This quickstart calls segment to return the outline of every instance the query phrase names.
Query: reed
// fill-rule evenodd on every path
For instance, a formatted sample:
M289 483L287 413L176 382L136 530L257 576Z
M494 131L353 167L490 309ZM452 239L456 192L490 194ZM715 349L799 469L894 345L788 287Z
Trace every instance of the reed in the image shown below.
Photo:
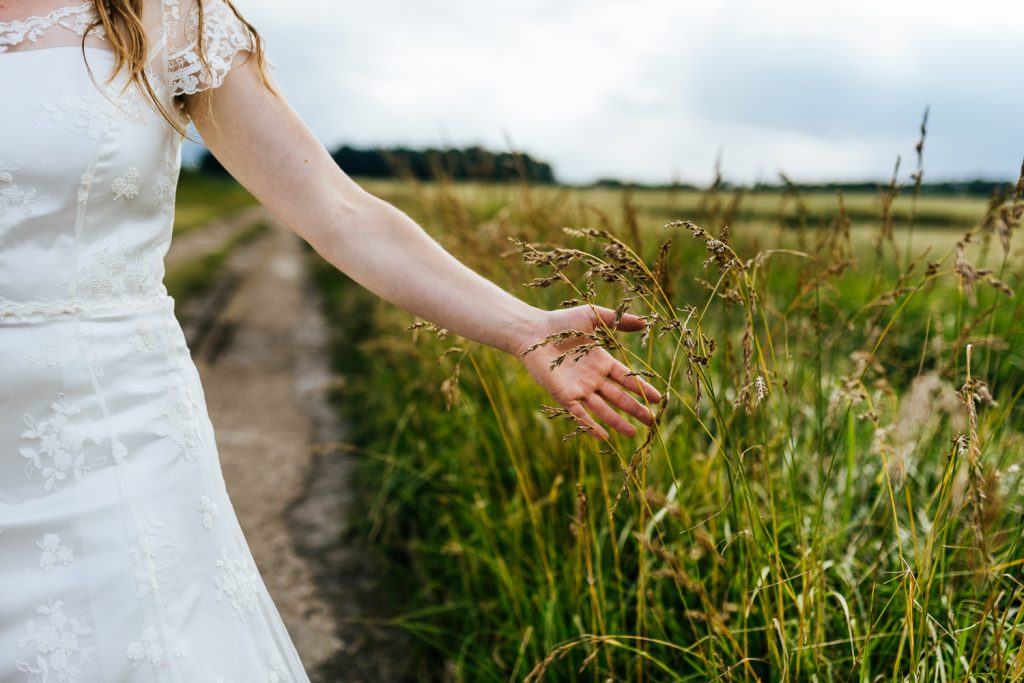
M416 187L376 184L370 189L397 202L466 263L534 304L551 308L590 302L642 315L647 329L633 336L599 330L587 343L604 347L665 392L654 426L627 440L616 433L606 445L591 439L529 379L510 356L465 341L378 301L320 262L315 269L336 328L339 366L345 374L338 405L349 417L363 492L360 533L399 560L406 590L396 623L414 633L437 663L426 679L460 681L1007 681L1024 679L1022 416L1024 381L1021 251L1014 238L1022 216L1021 183L986 204L920 197L921 157L910 197L901 196L898 176L876 196L739 195L714 186L706 194L484 186L438 181Z

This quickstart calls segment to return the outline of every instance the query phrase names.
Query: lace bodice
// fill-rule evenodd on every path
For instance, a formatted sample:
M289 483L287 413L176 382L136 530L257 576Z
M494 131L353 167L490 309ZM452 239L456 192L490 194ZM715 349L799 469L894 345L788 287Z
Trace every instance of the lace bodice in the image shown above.
M167 295L163 285L163 259L170 241L182 138L134 84L123 70L107 84L115 59L101 27L86 32L95 17L93 0L19 20L0 23L0 131L0 310L0 319L117 311ZM145 72L166 110L184 118L180 98L219 85L252 47L250 32L223 0L145 0L142 19L151 45ZM199 45L197 2L203 2L204 38ZM210 67L204 69L199 54L204 53Z
M89 1L73 6L69 6L56 9L44 15L30 17L24 20L18 20L7 23L0 22L0 52L6 51L8 47L15 46L24 41L36 42L41 33L51 27L58 25L70 30L78 35L84 35L86 29L92 18L92 9L93 3ZM99 26L96 32L97 37L104 37L104 30Z

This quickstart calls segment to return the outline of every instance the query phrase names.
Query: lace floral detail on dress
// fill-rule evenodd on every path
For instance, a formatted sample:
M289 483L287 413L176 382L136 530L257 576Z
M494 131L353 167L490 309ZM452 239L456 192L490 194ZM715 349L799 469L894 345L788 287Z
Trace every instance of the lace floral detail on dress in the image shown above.
M118 241L115 245L106 244L90 254L80 267L78 281L73 285L77 292L92 301L115 300L124 300L128 297L136 297L146 294L150 290L151 270L145 262L137 258Z
M217 597L218 601L227 603L231 610L231 614L244 623L248 614L253 614L257 611L260 577L255 567L244 559L233 559L228 557L227 552L222 550L221 556L216 562L216 567L219 571L214 580L218 593Z
M145 351L157 351L157 340L153 331L146 326L138 325L129 340L132 350L137 353L141 353Z
M37 650L34 663L19 661L17 665L18 670L29 675L28 681L35 683L54 681L62 683L77 683L84 668L91 666L91 658L97 647L88 647L80 641L93 635L93 630L63 613L63 601L52 600L47 604L37 608L37 613L47 619L39 621L31 620L26 624L26 635L19 641L22 648L33 644Z
M180 160L178 156L180 149L179 145L165 143L163 167L160 173L160 178L155 187L155 192L161 208L167 214L171 214L174 208L177 182L180 171Z
M19 163L5 163L0 160L0 230L10 228L21 219L26 218L32 214L34 206L39 198L37 193L34 189L22 190L15 182L15 173L21 169L23 165Z
M115 464L121 464L128 455L128 450L125 444L119 441L113 441L111 447L112 457Z
M95 334L91 326L87 325L83 325L79 330L81 349L81 357L85 362L87 368L91 375L98 379L103 377L104 371L99 359L99 354L95 340Z
M162 14L163 26L166 40L168 41L177 36L177 28L180 17L180 0L162 0Z
M138 182L139 178L137 169L133 167L128 169L125 175L115 179L112 184L111 190L113 195L113 200L124 199L134 199L138 194Z
M66 135L74 137L85 137L96 140L108 132L120 114L126 115L131 122L138 124L145 122L143 111L148 106L133 83L125 92L119 92L125 74L122 70L117 81L103 85L107 92L99 90L91 81L79 79L61 85L49 91L46 98L28 105L36 112L35 123L49 122L63 125Z
M70 123L66 128L66 134L75 137L84 136L94 140L99 139L102 134L108 130L114 120L115 110L105 99L91 84L79 84L77 88L65 85L51 91L48 99L38 103L35 108L37 114L35 122Z
M57 490L70 473L78 481L86 473L102 464L104 460L101 456L87 463L84 448L86 441L99 445L100 440L92 430L72 423L70 419L80 414L80 408L70 405L67 395L60 393L56 402L51 404L52 417L48 420L36 422L31 415L25 414L23 420L28 429L22 433L22 438L39 442L36 450L23 446L19 452L26 461L26 476L30 477L38 470L45 480L46 491Z
M21 21L5 22L0 22L0 54L26 40L35 42L44 30L59 25L72 31L79 35L84 35L87 28L93 20L93 2L89 1L76 6L65 7L54 10L45 15L39 16L33 16ZM93 30L92 35L105 38L105 32L101 24Z
M51 339L43 341L25 353L24 358L25 362L31 365L46 365L51 371L55 370L60 363L60 351L57 343Z
M129 565L135 577L137 597L142 597L158 591L163 572L178 552L177 546L165 538L165 521L153 513L148 513L133 525L126 552Z
M201 516L202 524L205 530L213 530L214 523L220 514L219 506L211 501L209 497L205 495L201 497L200 503L197 509Z
M203 44L198 46L198 12L193 6L184 21L185 46L171 51L168 57L168 72L172 96L185 95L220 86L232 67L233 61L240 52L253 50L251 33L223 0L195 0L203 3ZM200 50L207 60L210 69L204 68L199 56ZM175 0L170 0L168 4L178 5Z
M159 634L152 628L144 628L140 639L129 644L126 652L127 658L136 666L146 659L154 667L162 667L169 664L168 655L180 659L187 655L187 645L182 639L173 634L168 635L170 652L166 654Z
M45 570L50 570L59 565L67 565L71 563L74 558L73 550L69 547L62 544L59 535L55 534L46 534L43 539L36 544L42 551L40 559L40 567Z
M279 655L275 654L271 656L270 669L268 677L268 683L292 683L292 679L287 670L283 661Z
M177 446L181 455L187 460L194 460L198 458L204 441L199 416L199 404L188 387L178 381L167 391L167 401L162 418L163 424L158 426L155 433L159 436L167 438Z

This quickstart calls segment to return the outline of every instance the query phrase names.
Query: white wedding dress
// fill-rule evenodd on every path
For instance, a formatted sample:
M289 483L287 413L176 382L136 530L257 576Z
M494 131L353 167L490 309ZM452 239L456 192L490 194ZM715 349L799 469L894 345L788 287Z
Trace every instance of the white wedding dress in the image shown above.
M163 262L171 237L181 138L134 86L121 92L127 78L123 71L108 85L114 59L102 31L89 33L83 61L82 34L95 15L91 1L0 24L0 683L265 682L308 681L297 653L263 584L227 496L199 377L163 286ZM169 110L175 96L217 86L249 52L251 36L222 0L203 0L206 39L197 45L194 0L145 0L143 15L151 50L146 74ZM209 69L198 60L199 49L208 56Z

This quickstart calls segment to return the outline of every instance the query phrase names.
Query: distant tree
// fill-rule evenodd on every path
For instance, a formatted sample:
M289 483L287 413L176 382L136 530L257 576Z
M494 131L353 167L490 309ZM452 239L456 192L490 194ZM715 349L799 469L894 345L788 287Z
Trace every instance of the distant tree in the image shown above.
M228 171L220 163L208 150L204 149L201 155L198 168L200 172L218 175L229 175Z
M615 178L600 178L589 184L593 187L622 188L626 185L625 181Z
M1008 182L985 179L974 179L962 181L946 181L922 183L921 190L922 195L945 196L989 196L994 192L1012 185ZM888 181L856 181L852 182L794 183L787 189L808 193L821 192L833 193L839 190L848 193L874 193L888 185ZM752 189L767 192L784 192L788 187L779 184L757 183ZM912 181L903 184L904 189L912 189Z
M410 174L418 179L427 180L442 175L455 180L514 181L523 178L534 184L552 184L557 182L550 164L535 159L524 153L494 152L478 146L463 148L429 148L420 150L406 147L382 148L358 148L344 144L329 154L348 175L371 177L395 177ZM199 162L199 171L220 176L228 173L208 150L203 150Z
M522 177L533 183L545 184L557 182L551 167L548 163L539 161L523 153L493 152L478 146L463 148L429 148L420 150L403 147L360 149L345 145L332 152L332 157L345 172L351 175L378 177L388 177L409 174L419 179L429 179L442 175L455 180L512 181Z

